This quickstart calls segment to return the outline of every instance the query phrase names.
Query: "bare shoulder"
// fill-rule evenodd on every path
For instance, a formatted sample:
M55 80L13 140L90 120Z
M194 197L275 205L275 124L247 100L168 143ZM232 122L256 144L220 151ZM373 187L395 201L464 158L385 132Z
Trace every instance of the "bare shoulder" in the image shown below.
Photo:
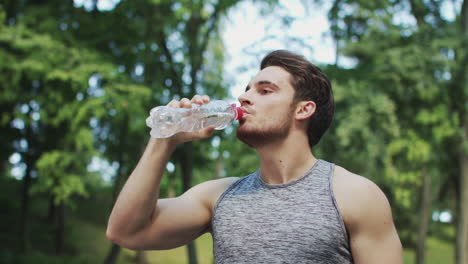
M380 189L375 183L368 179L364 177L357 174L351 172L339 166L335 166L335 169L333 181L334 189L345 195L352 195L356 198L358 198L354 196L369 195L383 195L383 193Z
M358 227L360 223L366 223L375 219L392 221L391 210L389 203L385 195L379 187L372 181L364 177L351 172L339 166L335 166L335 169L333 181L333 191L338 204L339 209L348 228Z
M197 185L193 187L182 195L185 196L196 197L204 202L205 206L211 209L213 208L216 202L221 195L229 186L241 178L235 177L228 177L206 181Z
M402 246L396 229L394 224L390 205L385 195L377 185L368 179L359 175L352 173L341 167L335 165L335 171L333 181L333 189L337 203L347 229L349 236L350 246L355 263L395 263L403 264L403 255Z

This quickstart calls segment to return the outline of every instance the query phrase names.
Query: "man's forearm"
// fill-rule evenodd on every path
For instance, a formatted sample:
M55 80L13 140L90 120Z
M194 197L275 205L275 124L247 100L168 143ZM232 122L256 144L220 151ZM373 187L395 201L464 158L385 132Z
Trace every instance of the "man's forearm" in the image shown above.
M164 173L167 162L175 147L169 140L151 138L141 158L122 189L115 204L108 222L107 235L112 240L117 239L134 234L142 229L150 223L151 216L156 207L157 200L159 195L159 188L161 179Z

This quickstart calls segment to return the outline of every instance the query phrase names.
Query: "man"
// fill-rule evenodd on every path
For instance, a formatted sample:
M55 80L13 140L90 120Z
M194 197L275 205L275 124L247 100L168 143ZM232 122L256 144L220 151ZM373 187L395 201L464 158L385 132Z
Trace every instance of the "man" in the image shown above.
M321 70L296 54L280 50L268 54L262 61L260 71L239 98L244 114L237 131L237 137L258 152L261 162L259 171L242 178L224 178L205 182L195 186L179 197L168 199L158 199L160 181L169 158L177 145L189 141L210 137L214 127L191 133L180 133L166 139L151 138L143 155L121 192L110 217L107 232L108 238L121 246L136 249L168 249L180 246L188 243L206 232L213 233L215 263L390 263L395 264L402 263L402 247L392 219L391 209L385 196L377 186L368 180L323 160L317 160L310 150L320 139L331 123L335 109L330 82ZM168 106L189 108L193 104L204 104L210 101L208 97L196 95L190 100L171 101Z

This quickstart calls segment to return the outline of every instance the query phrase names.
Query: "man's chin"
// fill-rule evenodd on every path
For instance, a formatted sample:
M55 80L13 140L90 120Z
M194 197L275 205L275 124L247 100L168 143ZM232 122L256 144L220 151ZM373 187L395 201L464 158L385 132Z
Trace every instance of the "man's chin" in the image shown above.
M247 131L246 129L239 127L237 131L236 132L236 137L247 145L253 148L255 147L254 143L255 139L253 138L257 137L251 132L253 131Z
M253 148L256 148L272 142L272 141L286 135L283 133L274 133L280 131L268 131L249 128L246 126L239 126L239 127L236 132L236 134L237 138L249 146Z

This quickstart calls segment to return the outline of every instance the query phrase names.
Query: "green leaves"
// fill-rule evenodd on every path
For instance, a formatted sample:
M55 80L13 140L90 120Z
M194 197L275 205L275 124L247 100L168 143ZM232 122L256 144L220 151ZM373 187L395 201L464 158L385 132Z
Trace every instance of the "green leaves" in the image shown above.
M86 167L86 163L83 164L83 159L80 153L72 153L63 151L55 150L43 154L36 164L39 173L38 182L32 189L32 193L46 193L52 195L54 198L54 203L57 205L63 202L64 203L70 205L74 195L87 196L88 194L85 189L85 186L82 179L84 175L81 173L85 173L85 169L79 168L80 164Z
M461 58L466 58L466 45L458 26L459 14L452 21L443 17L441 7L453 5L450 1L431 2L417 1L374 1L370 4L359 0L347 1L335 1L330 13L333 35L340 44L341 54L354 58L357 62L356 66L346 72L333 69L337 105L336 128L333 132L336 140L331 143L338 146L329 147L330 154L347 164L355 165L359 172L374 178L394 203L395 210L407 221L396 222L402 233L409 233L420 220L411 215L419 208L419 193L422 183L422 176L426 173L438 183L433 192L443 188L446 193L450 182L459 176L454 168L460 168L458 155L462 146L466 145L466 132L462 132L466 116L466 85L461 77L466 75L466 65ZM438 201L440 206L452 207L453 201ZM347 154L337 153L344 146Z

